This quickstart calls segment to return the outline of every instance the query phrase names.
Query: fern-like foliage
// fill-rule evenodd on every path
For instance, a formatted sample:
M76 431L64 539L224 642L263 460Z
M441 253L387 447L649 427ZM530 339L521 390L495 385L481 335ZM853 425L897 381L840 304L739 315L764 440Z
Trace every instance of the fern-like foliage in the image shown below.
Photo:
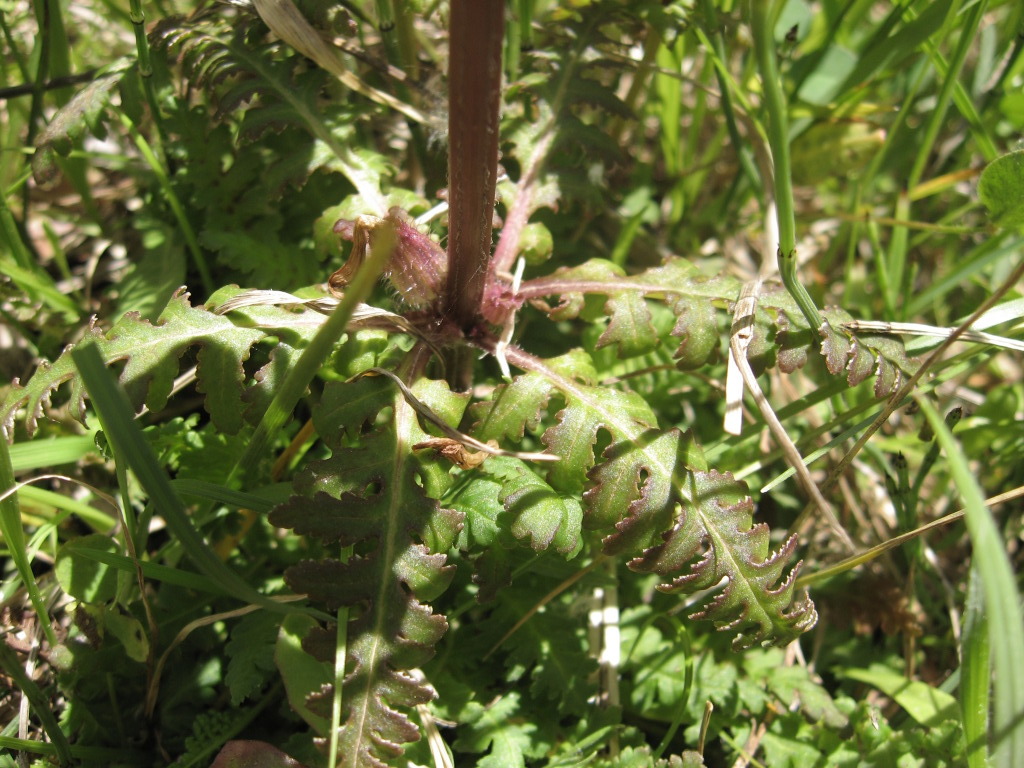
M343 163L336 168L348 172L341 155L346 154L337 142L339 132L344 133L352 111L342 106L332 105L321 98L327 83L323 70L307 69L301 56L283 53L279 43L259 41L267 31L257 16L243 13L236 18L219 13L204 13L188 18L173 17L160 22L152 33L154 45L176 56L186 77L211 95L217 108L215 118L224 120L242 110L243 116L239 126L240 135L247 140L257 139L268 130L279 130L290 123L303 126L316 138L326 144L335 155L321 154L318 160L320 164ZM382 161L367 154L367 167Z
M346 674L343 699L344 719L339 740L343 766L382 766L402 753L400 745L418 738L418 730L402 710L431 700L433 689L411 672L433 656L433 647L447 630L447 619L433 612L425 602L437 598L447 587L454 569L445 563L445 555L461 528L462 514L441 508L435 498L446 484L447 470L435 459L412 453L412 447L430 436L421 429L416 414L396 390L392 394L379 380L361 379L353 383L329 385L313 420L333 451L332 458L315 464L296 484L307 494L295 496L272 512L271 523L321 540L331 552L345 547L350 555L306 561L287 570L285 579L295 591L307 594L331 610L348 606ZM467 398L451 393L443 383L421 379L414 388L415 394L451 423L458 423ZM374 432L359 438L360 426L373 420ZM384 424L377 417L382 407L392 408ZM329 711L330 691L325 691L320 702Z
M36 183L45 184L53 182L57 173L55 155L67 156L76 140L87 131L99 137L106 135L103 121L114 90L120 86L134 64L131 59L122 59L105 68L105 72L84 87L56 113L44 130L40 132L35 142L36 151L32 158L32 170Z
M193 347L197 347L196 370L199 391L205 394L205 406L217 428L232 435L240 429L250 408L247 401L259 399L262 392L261 381L273 376L276 367L273 358L249 381L243 366L254 346L266 338L272 328L285 329L278 337L274 355L286 356L295 346L303 346L314 328L295 325L295 314L275 307L259 307L225 316L191 305L187 291L177 291L155 324L141 318L137 312L128 312L104 333L93 320L82 342L96 344L107 364L124 364L119 378L137 409L143 405L153 412L164 408L180 370L180 358ZM31 437L58 387L70 381L69 409L72 416L84 424L86 392L67 347L54 363L43 363L24 386L16 380L0 406L0 426L10 439L16 415L24 407L26 430ZM238 288L221 291L213 299L230 297Z
M732 646L738 650L769 640L782 645L816 624L817 614L813 604L806 595L794 595L798 564L784 577L783 571L796 546L796 537L792 536L774 553L770 552L769 527L763 523L752 525L753 507L744 485L727 474L712 472L693 472L677 490L681 510L674 525L662 535L663 542L646 550L628 564L635 570L669 574L690 568L661 588L665 591L689 593L713 587L725 578L727 582L706 607L692 614L691 618L710 619L721 629L736 633Z
M314 180L325 200L333 203L348 190L342 175L363 195L361 214L376 207L368 201L379 197L380 178L390 172L389 164L367 147L350 147L356 110L343 100L329 100L330 76L287 48L267 40L267 31L260 18L239 8L229 11L166 19L156 26L151 36L157 49L175 58L185 79L205 95L208 106L175 102L165 122L178 139L168 150L181 160L173 179L181 196L194 212L198 241L249 286L289 289L310 283L322 277L317 265L332 248L319 241L315 249L309 246L310 224L323 213L323 206L311 209L318 196L314 192L305 199L287 193ZM284 253L303 250L305 258L283 258ZM230 162L231 173L224 173L225 162Z
M696 617L713 620L720 628L737 632L734 643L737 650L758 643L787 643L814 624L817 617L811 601L794 595L795 568L785 577L782 572L797 543L793 537L776 553L769 553L768 526L752 524L753 506L742 483L707 469L700 449L691 438L675 429L659 430L655 416L637 394L594 385L592 365L581 349L548 363L517 354L516 363L532 370L496 390L491 400L474 406L477 435L483 439L520 439L528 426L538 424L549 401L556 396L565 404L540 440L559 458L546 477L554 489L583 494L585 527L603 534L603 550L607 555L630 556L629 567L673 578L663 590L686 592L709 589L725 578L728 583ZM599 459L593 449L602 430L611 438Z
M295 65L272 54L276 46L259 42L262 24L257 17L249 13L236 13L229 16L218 13L202 13L187 18L171 17L163 20L155 27L151 36L155 47L176 55L187 79L213 96L217 105L216 119L221 119L262 98L266 102L252 112L258 123L250 125L252 139L268 128L299 119L299 114L283 111L282 106L289 103L295 84L289 81ZM259 114L271 107L277 107L264 116Z
M662 265L629 277L613 263L596 258L578 267L558 269L551 276L524 282L521 293L556 319L608 320L596 347L615 345L620 358L643 354L665 342L651 325L651 313L644 300L660 300L672 309L677 319L670 335L679 340L674 356L680 368L693 369L705 365L721 353L724 340L715 306L728 310L743 288L740 280L724 275L706 276L684 258L671 258ZM908 357L901 342L895 337L870 334L852 335L843 325L853 319L846 311L832 308L823 310L824 326L811 332L797 305L780 283L763 284L755 317L755 337L748 354L755 369L763 370L776 364L787 374L805 365L812 350L819 349L831 374L844 374L852 387L874 374L876 397L892 394L903 378L916 370L916 362ZM543 302L543 297L555 295L561 297L553 307Z

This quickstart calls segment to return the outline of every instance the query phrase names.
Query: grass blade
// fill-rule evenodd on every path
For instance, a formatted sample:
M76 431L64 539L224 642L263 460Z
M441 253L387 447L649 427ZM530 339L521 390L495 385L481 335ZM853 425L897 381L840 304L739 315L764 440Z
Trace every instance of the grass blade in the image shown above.
M223 589L241 600L259 605L275 612L310 611L272 600L254 589L236 573L223 563L206 543L187 515L185 508L136 422L126 394L115 382L94 345L88 344L72 351L73 357L103 425L105 434L116 452L126 461L175 536L201 571Z
M971 569L963 621L961 663L960 696L968 766L972 768L984 768L987 764L987 738L989 707L989 682L990 648L981 579L976 566Z
M95 450L94 435L60 437L51 439L30 441L10 446L10 457L14 472L19 472L46 467L52 467L75 463L86 454Z
M917 397L918 402L947 458L953 480L963 499L966 525L973 545L974 567L980 577L988 626L988 641L992 649L991 664L994 679L993 712L992 728L990 733L993 763L1000 768L1011 768L1024 752L1024 627L1019 594L1012 566L1007 556L1004 543L991 514L984 504L984 498L965 456L939 413L925 397ZM983 657L973 638L970 653L962 655L964 663L969 665ZM983 670L975 670L968 668L969 679L977 674L989 679Z
M11 490L16 486L7 442L0 437L0 532L28 594L51 648L56 647L59 642L49 619L49 614L32 570L25 543L17 494Z
M28 699L35 714L39 719L47 735L52 742L61 765L70 765L72 758L69 743L54 715L51 711L48 698L34 681L28 676L14 653L5 642L0 642L0 668L14 683L16 689L21 691Z

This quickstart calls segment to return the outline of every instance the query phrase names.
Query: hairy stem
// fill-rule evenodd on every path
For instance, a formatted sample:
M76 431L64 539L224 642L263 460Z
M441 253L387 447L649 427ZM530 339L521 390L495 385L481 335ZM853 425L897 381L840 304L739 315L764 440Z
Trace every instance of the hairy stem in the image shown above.
M505 4L500 0L452 0L450 28L449 97L449 189L450 202L447 286L444 301L445 308L457 325L467 331L477 319L491 252L491 234L497 172L501 68Z

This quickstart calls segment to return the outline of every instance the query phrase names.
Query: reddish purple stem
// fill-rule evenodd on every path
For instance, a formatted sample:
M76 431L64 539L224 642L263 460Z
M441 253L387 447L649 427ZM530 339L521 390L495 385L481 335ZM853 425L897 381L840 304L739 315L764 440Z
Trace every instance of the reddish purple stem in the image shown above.
M452 0L450 22L449 103L449 215L448 268L444 305L445 310L463 331L470 331L477 323L491 252L491 224L494 206L497 169L505 0Z

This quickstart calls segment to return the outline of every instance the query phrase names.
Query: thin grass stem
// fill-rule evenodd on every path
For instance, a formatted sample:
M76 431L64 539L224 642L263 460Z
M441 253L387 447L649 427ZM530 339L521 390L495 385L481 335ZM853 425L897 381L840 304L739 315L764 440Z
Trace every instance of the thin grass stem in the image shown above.
M749 0L750 21L764 94L764 104L767 117L768 142L772 153L774 195L778 224L778 250L780 274L786 289L797 303L813 332L822 327L822 318L813 300L799 280L797 273L796 230L790 156L790 141L786 105L777 65L774 38L774 15L769 12L770 0Z

